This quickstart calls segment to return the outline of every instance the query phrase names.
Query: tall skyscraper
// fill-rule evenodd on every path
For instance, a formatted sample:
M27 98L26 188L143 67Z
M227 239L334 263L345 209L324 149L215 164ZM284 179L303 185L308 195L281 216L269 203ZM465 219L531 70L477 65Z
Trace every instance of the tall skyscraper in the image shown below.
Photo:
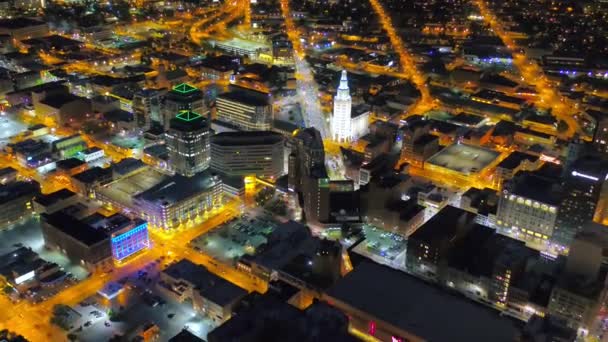
M165 130L169 130L170 123L175 114L181 111L189 111L197 113L207 118L209 112L204 103L204 97L202 91L195 87L185 83L183 83L171 88L173 89L166 94L164 106L162 126Z
M288 173L288 180L289 188L293 191L300 191L304 177L309 175L313 169L321 168L325 168L325 155L323 141L320 133L315 127L310 127L296 132L293 139L293 144L289 158Z
M569 173L565 178L564 187L564 194L557 218L555 235L553 241L558 244L565 247L569 247L574 237L578 232L582 231L584 227L592 221L602 222L606 216L605 211L607 194L605 194L608 189L606 182L608 167L605 162L592 156L588 156L580 159L573 163Z
M198 173L207 169L210 165L210 127L208 119L195 112L189 111L181 111L171 120L169 130L165 133L167 148L169 152L170 163L175 170L182 175L190 177Z
M351 140L351 121L352 101L348 84L347 76L347 72L343 70L336 96L334 98L334 107L331 125L332 138L336 141L343 142Z

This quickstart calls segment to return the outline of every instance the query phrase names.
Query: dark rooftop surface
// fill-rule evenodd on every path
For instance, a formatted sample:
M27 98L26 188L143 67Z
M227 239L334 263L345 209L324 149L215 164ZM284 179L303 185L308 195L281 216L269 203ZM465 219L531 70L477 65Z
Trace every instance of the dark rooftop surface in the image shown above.
M347 333L348 318L336 309L324 303L318 302L313 304L304 311L299 310L276 296L267 292L264 296L254 292L242 301L241 307L236 310L236 314L227 322L209 333L208 338L210 342L229 342L252 341L277 342L295 341L302 342L320 342L324 341L341 342L354 342L359 340Z
M193 334L186 329L183 329L182 331L173 337L168 340L170 342L204 342L206 341L202 339Z
M434 216L417 229L410 237L410 240L421 241L435 241L445 239L450 239L459 234L469 229L474 225L475 214L452 206L446 206Z
M218 100L221 99L242 103L246 105L255 106L265 106L269 105L268 99L263 99L262 96L255 96L245 91L237 90L232 91L218 95Z
M74 101L84 99L80 97L69 93L65 94L57 94L50 97L47 97L40 102L54 108L59 108L64 105L66 104Z
M19 29L32 26L41 25L46 24L42 21L23 17L16 17L18 18L6 19L0 19L0 28L11 29Z
M216 184L219 180L206 170L191 177L187 177L182 175L177 174L164 180L155 186L137 195L136 198L147 201L152 202L158 201L167 205L171 205L210 189Z
M429 285L418 279L405 273L368 261L363 261L327 292L328 295L357 309L429 341L480 341L509 342L514 340L518 330L514 322L501 316L495 311L458 296L450 294L439 288Z
M4 185L0 185L0 204L4 204L22 196L30 195L32 198L40 192L40 187L37 182L33 182L16 181Z
M96 181L100 179L104 179L107 177L111 177L112 171L110 168L93 167L93 168L84 171L73 176L73 178L81 182L86 183L91 183Z
M57 229L90 247L91 246L108 238L108 235L102 230L98 230L87 224L62 211L60 211L50 214L43 213L41 216L42 220L48 223Z
M523 161L527 160L531 162L536 162L540 157L517 151L514 151L507 157L498 164L497 167L508 169L513 169L519 166Z
M71 169L81 166L81 165L85 164L85 162L79 159L73 157L67 159L61 160L56 163L58 169L68 170Z
M36 202L44 206L48 206L53 204L59 201L64 200L73 196L77 194L67 189L62 189L55 192L48 194L42 194L36 197L35 202Z
M551 205L559 205L561 198L561 190L558 183L550 179L526 172L527 173L520 174L514 179L510 190L512 193L522 197L531 199L543 203Z
M216 275L208 271L204 266L195 264L185 258L168 267L163 272L175 279L182 279L192 283L197 291L205 298L221 306L225 306L246 295L247 291Z

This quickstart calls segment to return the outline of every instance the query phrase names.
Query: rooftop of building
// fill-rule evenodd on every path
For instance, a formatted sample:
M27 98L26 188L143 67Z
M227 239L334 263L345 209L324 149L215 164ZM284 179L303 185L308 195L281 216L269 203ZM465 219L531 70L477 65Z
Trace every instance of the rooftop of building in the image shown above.
M53 108L58 109L64 105L78 100L86 100L86 99L70 93L64 94L55 94L52 96L44 98L41 102L42 103Z
M42 221L47 223L66 234L88 246L94 245L107 239L108 235L102 230L98 230L86 223L70 215L63 211L59 211L49 214L45 213L41 214Z
M103 113L103 118L108 121L117 123L120 122L132 122L136 119L135 118L134 114L128 111L120 109L114 109Z
M509 96L504 93L488 89L483 89L472 95L474 97L483 99L491 101L497 100L514 104L519 105L525 104L526 100L517 97Z
M265 99L263 96L258 95L254 95L250 92L243 90L234 90L229 92L218 95L218 100L222 99L223 100L231 101L236 102L250 106L266 106L270 105L269 100L270 95L267 95Z
M464 237L455 243L454 247L449 254L448 263L449 267L462 271L477 277L483 276L492 278L496 264L507 266L507 265L524 264L527 258L538 257L539 253L525 246L525 243L496 233L494 229L481 225L474 225L472 229L468 231ZM508 266L511 270L515 267Z
M449 122L459 125L468 126L474 126L478 125L485 120L485 118L480 116L468 113L467 113L462 112L448 119Z
M179 332L179 333L168 340L168 342L204 342L206 341L198 337L185 328L184 329Z
M20 29L28 27L42 25L46 25L46 23L42 21L24 17L18 17L10 19L0 19L0 28L11 29Z
M517 175L509 184L506 188L513 194L528 199L534 200L545 204L558 206L562 197L562 191L559 183L551 179L546 178L530 172L525 172Z
M212 144L224 146L244 146L267 145L281 143L284 139L282 134L270 131L241 131L237 132L224 132L214 135L211 140Z
M370 113L371 107L370 105L364 103L352 106L351 114L351 118L356 118L362 115Z
M0 204L4 204L8 203L13 200L19 198L23 196L29 196L33 197L39 194L40 190L40 186L37 182L33 181L28 182L24 181L16 181L5 184L0 185Z
M244 256L245 259L261 265L269 269L278 270L284 267L295 257L302 254L313 254L318 246L318 239L314 237L308 227L294 221L288 221L278 226L268 237L267 247L262 251L252 256Z
M388 323L423 339L431 341L513 341L518 331L513 320L500 316L497 312L459 296L454 295L405 273L368 261L363 261L327 292L330 300L335 299L380 320Z
M18 173L17 172L17 170L9 166L10 167L6 167L0 168L0 177L3 177L9 175Z
M455 237L463 234L473 227L476 214L451 206L446 206L421 226L409 237L410 241L422 241L431 242L440 241L445 239L450 240Z
M443 149L427 160L427 163L446 168L466 175L480 172L494 161L500 154L499 152L471 145L461 144L453 144Z
M510 169L508 170L514 169L521 165L521 163L525 161L534 162L538 161L539 158L540 157L517 151L515 151L510 154L497 165L497 167L505 169Z
M37 196L34 201L39 204L45 206L49 206L61 201L65 200L74 196L77 194L65 188L48 194L42 194Z
M208 171L203 171L191 177L187 177L179 174L169 177L147 190L142 192L134 197L149 202L155 202L162 206L169 206L180 202L191 197L199 194L208 191L220 182L219 178Z
M170 130L176 130L182 132L189 132L207 128L209 127L209 120L199 113L193 111L187 110L183 110L176 114L177 115L170 120Z
M97 166L71 176L76 180L86 184L92 183L112 177L112 168L104 168Z
M244 300L231 319L209 333L208 338L210 342L225 341L264 341L268 342L299 341L307 342L318 341L353 342L358 340L347 333L348 319L344 314L328 305L320 302L314 303L304 311L300 310L284 301L279 299L272 293L261 294L253 293Z
M175 279L184 280L194 285L195 290L199 292L201 296L222 307L233 303L247 294L247 291L216 275L210 272L202 265L193 264L189 259L183 259L171 265L162 272Z
M146 164L139 159L131 158L125 158L118 162L113 164L112 167L113 172L122 175L128 174L146 166Z

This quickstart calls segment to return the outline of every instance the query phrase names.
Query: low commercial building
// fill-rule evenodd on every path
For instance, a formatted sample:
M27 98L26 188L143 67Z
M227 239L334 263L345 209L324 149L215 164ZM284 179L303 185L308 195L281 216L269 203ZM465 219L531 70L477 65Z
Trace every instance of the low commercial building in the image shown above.
M5 167L1 169L0 170L0 184L4 185L11 182L16 181L18 173L17 170L11 167Z
M174 229L199 217L204 218L223 203L222 184L220 178L206 170L191 177L177 175L165 179L154 186L134 196L133 200L134 210L152 225L167 230Z
M52 249L59 250L65 254L71 259L92 271L99 270L107 270L111 269L113 265L111 249L108 237L105 233L100 230L95 229L86 223L62 211L49 214L42 214L41 217L43 235L46 247Z
M126 258L147 249L150 245L147 230L147 222L140 219L133 220L120 214L115 214L108 217L98 214L93 214L82 219L72 216L67 209L48 214L41 214L42 230L45 244L48 248L60 250L71 259L92 271L99 270L108 270L112 268L115 262L121 262Z
M253 132L226 132L220 133L211 138L211 167L218 172L231 176L255 176L266 178L276 179L284 173L284 163L285 157L284 144L285 144L283 136L278 133L267 131L257 131Z
M83 138L78 134L76 134L71 136L63 138L57 140L52 143L52 151L63 159L72 157L77 155L78 153L87 149L87 145Z
M28 290L36 288L65 278L67 274L59 268L57 264L48 262L40 258L39 255L27 247L20 247L0 256L0 279L5 281L11 287L21 294L26 294Z
M297 288L318 290L326 288L332 284L339 278L342 265L342 250L340 244L334 241L324 240L312 235L308 227L294 221L289 221L277 227L269 236L266 248L262 251L254 255L244 255L239 261L237 267L242 270L253 274L268 281L272 279L277 278Z
M349 316L350 320L350 327L373 336L381 341L497 341L506 342L515 340L519 331L515 323L506 317L499 317L495 311L483 307L459 296L455 296L402 272L368 261L363 261L324 294L323 299Z
M62 189L55 192L48 194L42 194L33 199L33 208L36 213L40 214L45 213L49 214L65 208L69 206L77 204L79 200L79 196L75 193L67 189Z
M0 20L0 34L9 34L13 39L18 40L43 37L48 35L49 31L47 23L43 21L22 17L18 17L16 18Z
M81 194L85 196L94 196L94 191L96 187L106 184L112 181L113 175L111 168L102 168L97 166L79 173L72 176L72 182L76 190Z
M40 194L40 185L35 182L28 182L16 181L4 185L0 185L0 228L28 217L33 213L32 199Z
M165 294L181 302L187 300L191 301L195 310L203 315L208 317L216 323L222 323L230 318L236 305L247 293L247 291L216 275L208 271L204 266L195 264L185 258L170 266L161 272L158 287Z
M270 290L263 295L252 293L244 299L232 318L209 333L207 337L209 342L237 341L242 342L254 342L267 340L267 336L273 336L275 341L328 341L351 342L360 341L354 336L350 335L348 331L349 321L347 316L337 309L326 303L320 302L314 303L305 310L300 310L282 299L282 295Z

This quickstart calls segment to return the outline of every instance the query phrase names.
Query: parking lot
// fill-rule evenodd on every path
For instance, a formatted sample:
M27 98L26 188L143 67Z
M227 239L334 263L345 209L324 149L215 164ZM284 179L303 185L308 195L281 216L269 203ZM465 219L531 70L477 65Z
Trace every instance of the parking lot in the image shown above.
M199 337L206 339L207 333L215 327L210 320L195 312L190 302L180 303L170 298L165 297L156 291L155 286L159 276L158 263L151 263L142 269L118 281L123 285L123 290L115 297L109 300L98 294L89 298L73 309L83 316L74 327L72 332L79 341L106 341L116 335L122 336L125 341L131 341L138 335L145 324L152 323L159 327L158 341L166 341L185 328Z
M266 242L267 238L277 226L277 222L265 217L257 217L253 218L247 215L245 215L240 218L232 220L216 229L194 239L191 244L194 249L210 255L214 258L222 262L229 263L233 262L245 254L253 255L259 246Z
M379 228L369 225L363 225L363 233L365 237L365 240L354 248L354 251L359 254L367 256L378 262L391 265L399 265L404 264L404 260L407 243L406 239L400 235L385 231Z

